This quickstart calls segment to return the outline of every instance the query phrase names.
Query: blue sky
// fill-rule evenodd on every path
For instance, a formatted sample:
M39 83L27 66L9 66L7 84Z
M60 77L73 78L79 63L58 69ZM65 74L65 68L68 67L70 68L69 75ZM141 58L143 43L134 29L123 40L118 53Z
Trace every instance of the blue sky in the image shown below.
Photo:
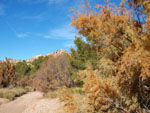
M4 60L5 58L6 57L16 59L27 59L39 54L43 54L43 55L60 49L64 49L68 51L70 47L73 47L73 41L75 37L77 34L77 32L73 26L72 28L69 24L71 23L71 18L68 16L73 14L72 13L69 9L72 8L76 8L80 5L83 4L83 0L0 0L0 43L1 41L0 48L0 60ZM103 4L102 0L91 0L93 5L97 2Z

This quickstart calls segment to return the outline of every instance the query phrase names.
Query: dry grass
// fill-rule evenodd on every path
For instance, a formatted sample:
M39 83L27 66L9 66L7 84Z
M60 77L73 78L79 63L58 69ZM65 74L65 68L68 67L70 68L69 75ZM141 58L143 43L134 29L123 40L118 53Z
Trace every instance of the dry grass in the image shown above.
M56 96L58 94L59 91L59 95L60 101L64 103L63 110L64 108L65 113L85 113L86 109L86 105L87 101L86 101L87 99L84 91L82 91L82 88L76 87L72 88L68 88L62 87L64 88L60 88L57 92L57 93L56 95L56 92L51 92L51 94L49 93L52 97L54 95Z
M60 87L59 89L52 91L50 91L44 94L45 97L48 98L59 98L61 102L65 103L64 104L63 108L65 112L66 113L85 113L86 109L87 97L85 94L85 92L81 89L83 88L78 87L68 88L64 87Z
M60 93L61 94L59 90L55 90L53 91L49 91L43 95L45 96L43 97L50 98L56 98L60 97Z
M75 99L74 95L70 92L66 90L63 90L62 95L60 99L60 100L64 102L64 104L63 108L65 112L66 113L77 113L81 110L80 109L77 104L75 100Z
M85 93L86 92L82 91L82 88L77 87L71 88L61 87L56 90L53 90L49 91L43 95L47 98L58 98L62 96L62 92L65 90L69 92L70 93L76 95L74 94L84 95Z
M17 97L20 96L30 91L32 89L29 87L24 87L26 88L21 87L18 87L10 89L8 88L1 88L0 91L0 98L5 98L10 100L14 100L16 96Z

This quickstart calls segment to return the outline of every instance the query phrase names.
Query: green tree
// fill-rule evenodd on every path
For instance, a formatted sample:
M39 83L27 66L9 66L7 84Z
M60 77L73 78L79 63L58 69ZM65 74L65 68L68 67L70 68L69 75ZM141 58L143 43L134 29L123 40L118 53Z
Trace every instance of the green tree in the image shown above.
M46 56L41 56L37 59L36 59L32 62L31 63L32 67L31 68L30 74L34 74L41 66L41 65L43 62L48 60L48 57Z
M92 68L96 68L97 63L98 59L98 54L92 47L91 49L91 45L87 42L83 41L81 37L77 37L74 42L75 46L76 44L76 49L71 48L71 56L69 57L71 66L76 69L81 70L85 69L86 67L86 63L88 63L88 62L94 67Z
M24 62L20 62L16 63L15 68L16 66L16 73L19 78L25 76L25 75L29 75L31 70L30 66L25 62L27 61L22 61Z
M79 73L78 75L79 70L83 70L87 68L85 67L90 64L94 70L95 69L97 68L97 64L99 57L98 53L91 45L91 44L85 41L82 41L84 40L80 37L76 37L75 41L74 39L74 44L76 45L76 49L72 48L71 49L71 55L69 56L69 60L71 67L68 68L68 71L70 75L74 78L74 81L77 86L81 86L83 85L83 81L80 78Z

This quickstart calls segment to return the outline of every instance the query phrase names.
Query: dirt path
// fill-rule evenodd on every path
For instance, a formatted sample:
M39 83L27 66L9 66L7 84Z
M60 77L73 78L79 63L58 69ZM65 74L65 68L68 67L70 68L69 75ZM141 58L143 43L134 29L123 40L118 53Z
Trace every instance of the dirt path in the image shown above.
M43 97L43 93L39 92L29 92L29 93L17 98L16 100L0 105L0 113L62 113L61 106L62 105L59 101L58 99L44 99Z

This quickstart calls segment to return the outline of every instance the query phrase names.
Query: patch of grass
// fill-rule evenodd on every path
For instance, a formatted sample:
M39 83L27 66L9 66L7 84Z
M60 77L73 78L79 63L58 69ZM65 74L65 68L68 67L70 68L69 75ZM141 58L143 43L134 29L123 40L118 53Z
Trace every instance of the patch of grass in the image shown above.
M84 93L81 88L77 87L71 88L61 87L56 90L52 91L48 91L48 92L44 94L44 97L49 98L57 98L61 96L62 94L62 92L64 89L73 94L84 94Z
M65 112L66 113L86 113L86 106L87 104L85 103L89 102L87 100L87 96L86 96L84 91L81 90L83 89L79 87L76 87L72 88L64 88L62 92L62 94L60 98L60 101L63 102L64 102L64 104L63 108Z
M67 90L73 94L84 94L86 93L82 90L83 89L79 87L75 87L73 88L67 88Z
M50 91L44 94L44 97L49 98L56 98L60 96L60 92L57 90L53 91Z
M11 92L7 92L3 94L2 97L3 98L10 99L8 100L13 100L15 96L15 93Z
M16 96L17 97L20 96L30 91L32 89L29 87L24 87L26 88L21 87L18 87L10 89L8 88L1 88L0 91L0 98L5 98L10 100L14 100Z

